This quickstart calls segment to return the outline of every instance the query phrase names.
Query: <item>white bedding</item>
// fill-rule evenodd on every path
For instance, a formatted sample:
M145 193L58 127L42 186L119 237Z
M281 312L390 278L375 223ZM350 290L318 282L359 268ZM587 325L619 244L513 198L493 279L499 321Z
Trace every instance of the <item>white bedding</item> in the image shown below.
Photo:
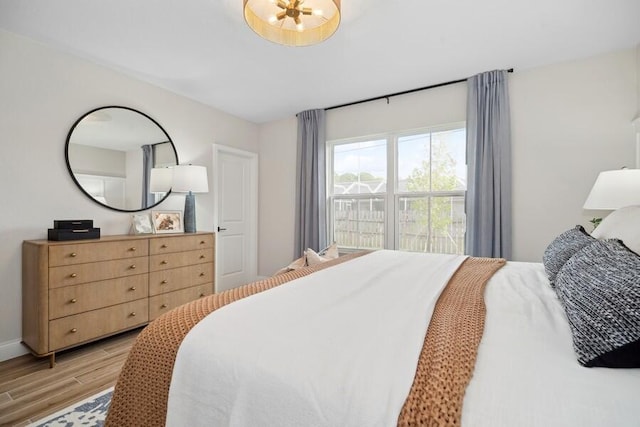
M441 255L429 256L389 251L379 251L357 258L239 301L212 313L191 330L179 348L169 394L167 426L382 426L394 424L412 383L427 325L438 297L451 276L465 258Z
M542 263L508 262L488 283L485 293L487 309L485 329L480 345L474 373L465 395L462 418L462 426L485 427L513 426L524 427L635 427L640 426L640 369L585 368L578 364L572 345L571 333L562 305L549 285Z
M378 251L237 302L212 313L189 332L179 350L169 393L168 426L230 425L239 426L393 426L409 390L428 321L441 290L464 257ZM570 331L559 301L549 286L541 264L510 262L491 279L486 290L487 317L474 374L464 399L462 423L466 427L559 426L640 426L640 370L619 370L579 367L573 352Z

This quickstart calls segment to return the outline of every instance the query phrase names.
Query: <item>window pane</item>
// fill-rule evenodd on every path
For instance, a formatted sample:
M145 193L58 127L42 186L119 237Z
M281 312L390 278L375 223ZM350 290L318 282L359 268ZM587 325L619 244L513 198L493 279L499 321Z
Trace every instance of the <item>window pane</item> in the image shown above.
M433 132L431 142L432 157L431 161L432 165L432 191L441 191L462 190L466 189L466 132L465 128L447 131Z
M375 140L362 142L334 145L333 150L333 177L334 181L333 194L363 194L386 193L387 161L386 140Z
M398 192L462 191L466 190L466 164L465 160L466 134L465 128L424 134L405 136L398 138Z
M430 191L430 144L431 134L416 135L408 136L398 138L398 181L397 186L399 192L417 191Z
M333 239L341 248L368 249L382 249L384 246L385 219L384 210L384 198L368 198L366 199L335 199L333 204L334 210L333 214L334 222L334 235Z
M453 196L451 197L400 197L398 207L398 224L399 232L398 241L400 250L422 252L464 254L465 225L464 204L464 196Z

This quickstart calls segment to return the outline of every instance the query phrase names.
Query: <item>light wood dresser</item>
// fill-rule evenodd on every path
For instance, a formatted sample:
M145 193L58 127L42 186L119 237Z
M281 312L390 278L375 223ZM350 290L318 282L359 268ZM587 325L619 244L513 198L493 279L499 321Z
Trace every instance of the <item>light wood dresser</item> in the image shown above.
M104 236L100 239L62 242L42 240L24 241L22 254L23 308L23 342L38 356L49 356L51 367L55 362L55 352L143 325L175 307L214 292L214 234L201 232L175 235Z

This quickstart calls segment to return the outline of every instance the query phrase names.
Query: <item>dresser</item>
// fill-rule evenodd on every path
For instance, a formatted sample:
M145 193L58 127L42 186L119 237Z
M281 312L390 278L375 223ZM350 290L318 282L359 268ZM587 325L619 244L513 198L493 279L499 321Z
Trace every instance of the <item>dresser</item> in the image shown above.
M107 236L94 240L56 242L44 240L24 241L22 253L23 309L23 342L38 356L49 356L51 367L55 363L55 352L143 325L175 307L212 293L214 288L214 233L201 233L130 236Z

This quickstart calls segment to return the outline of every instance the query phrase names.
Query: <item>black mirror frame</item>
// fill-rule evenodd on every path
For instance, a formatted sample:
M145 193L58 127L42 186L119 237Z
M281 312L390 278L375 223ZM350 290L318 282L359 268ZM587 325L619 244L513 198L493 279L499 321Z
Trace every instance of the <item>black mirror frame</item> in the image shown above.
M79 123L87 116L97 111L110 108L116 108L128 110L139 114L145 117L155 124L164 134L167 138L167 141L170 142L176 159L176 165L179 164L177 151L176 150L175 145L166 131L159 123L148 115L138 110L128 107L113 105L96 108L84 114L76 120L67 135L65 146L65 160L69 174L76 185L90 200L101 206L115 211L131 213L140 212L151 209L164 201L171 194L171 190L168 191L163 198L154 204L144 208L128 210L129 209L122 209L110 206L97 200L87 192L77 180L70 164L69 157L69 147L71 136Z

